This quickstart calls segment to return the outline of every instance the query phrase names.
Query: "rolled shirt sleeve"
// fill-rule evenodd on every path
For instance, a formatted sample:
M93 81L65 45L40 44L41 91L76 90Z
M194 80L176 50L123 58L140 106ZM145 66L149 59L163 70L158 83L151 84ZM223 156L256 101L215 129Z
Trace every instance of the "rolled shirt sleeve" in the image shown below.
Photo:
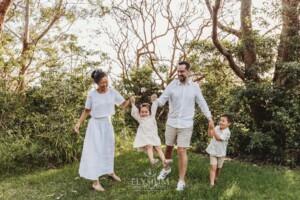
M207 119L211 118L212 116L206 101L205 98L204 98L200 88L198 84L196 87L197 87L196 100L196 102L201 110L202 110L203 114L205 115Z
M167 101L169 100L171 91L170 90L170 89L174 83L174 81L170 83L166 88L159 98L156 100L159 107L160 106L164 106Z

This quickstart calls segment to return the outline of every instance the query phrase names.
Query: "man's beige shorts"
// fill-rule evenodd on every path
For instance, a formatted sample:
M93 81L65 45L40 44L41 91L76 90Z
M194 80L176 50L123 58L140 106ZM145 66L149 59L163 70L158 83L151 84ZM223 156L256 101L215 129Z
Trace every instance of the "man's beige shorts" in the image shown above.
M218 166L216 167L218 168L222 168L225 158L226 157L219 157L211 156L210 154L210 165Z
M188 148L190 145L191 138L193 130L193 127L187 128L175 128L171 126L167 125L166 124L166 128L165 135L166 145L170 146L174 146L176 143L178 148L179 147Z

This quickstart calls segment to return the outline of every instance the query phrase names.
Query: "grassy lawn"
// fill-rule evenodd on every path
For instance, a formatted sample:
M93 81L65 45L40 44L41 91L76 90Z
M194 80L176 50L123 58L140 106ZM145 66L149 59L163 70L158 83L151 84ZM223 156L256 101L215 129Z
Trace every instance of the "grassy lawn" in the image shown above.
M220 181L214 188L209 188L209 159L200 155L189 153L189 164L186 179L187 187L185 191L179 192L175 191L178 177L177 156L175 153L172 172L165 181L160 182L155 179L162 167L151 168L146 155L133 151L125 151L120 155L116 156L115 161L115 172L122 178L122 182L114 182L106 176L101 177L100 181L106 191L101 193L91 190L91 182L82 178L78 178L78 163L66 166L62 168L43 171L38 171L28 174L11 175L9 176L1 175L0 190L0 199L106 199L190 199L261 199L299 199L300 195L299 185L300 181L300 171L287 169L281 167L265 166L256 166L250 163L242 163L235 161L225 161L221 174Z

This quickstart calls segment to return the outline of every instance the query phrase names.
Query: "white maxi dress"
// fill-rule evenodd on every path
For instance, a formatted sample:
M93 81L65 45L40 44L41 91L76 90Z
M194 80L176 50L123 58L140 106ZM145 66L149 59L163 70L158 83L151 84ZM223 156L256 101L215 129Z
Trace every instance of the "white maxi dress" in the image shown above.
M160 146L161 145L161 141L158 135L157 124L155 117L158 105L156 101L155 100L152 104L151 109L151 115L150 115L146 117L140 117L139 111L137 107L134 105L132 106L131 115L139 122L139 126L137 132L133 146L135 149L136 147L138 151L142 152L146 152L145 146L148 145L156 146Z
M91 119L89 120L84 141L83 149L79 169L79 174L80 176L90 180L97 180L102 175L106 174L113 173L114 165L114 132L113 127L111 121L111 116L115 114L115 105L121 105L125 100L116 90L112 88L108 88L107 93L100 94L97 90L93 90L89 92L86 101L85 108L91 109Z

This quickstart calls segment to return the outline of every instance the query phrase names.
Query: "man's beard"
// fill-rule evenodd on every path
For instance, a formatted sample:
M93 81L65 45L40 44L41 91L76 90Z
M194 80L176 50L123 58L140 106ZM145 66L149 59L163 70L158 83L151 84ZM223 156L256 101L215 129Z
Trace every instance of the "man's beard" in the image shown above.
M185 82L186 81L186 77L182 76L179 76L179 80L182 82Z

